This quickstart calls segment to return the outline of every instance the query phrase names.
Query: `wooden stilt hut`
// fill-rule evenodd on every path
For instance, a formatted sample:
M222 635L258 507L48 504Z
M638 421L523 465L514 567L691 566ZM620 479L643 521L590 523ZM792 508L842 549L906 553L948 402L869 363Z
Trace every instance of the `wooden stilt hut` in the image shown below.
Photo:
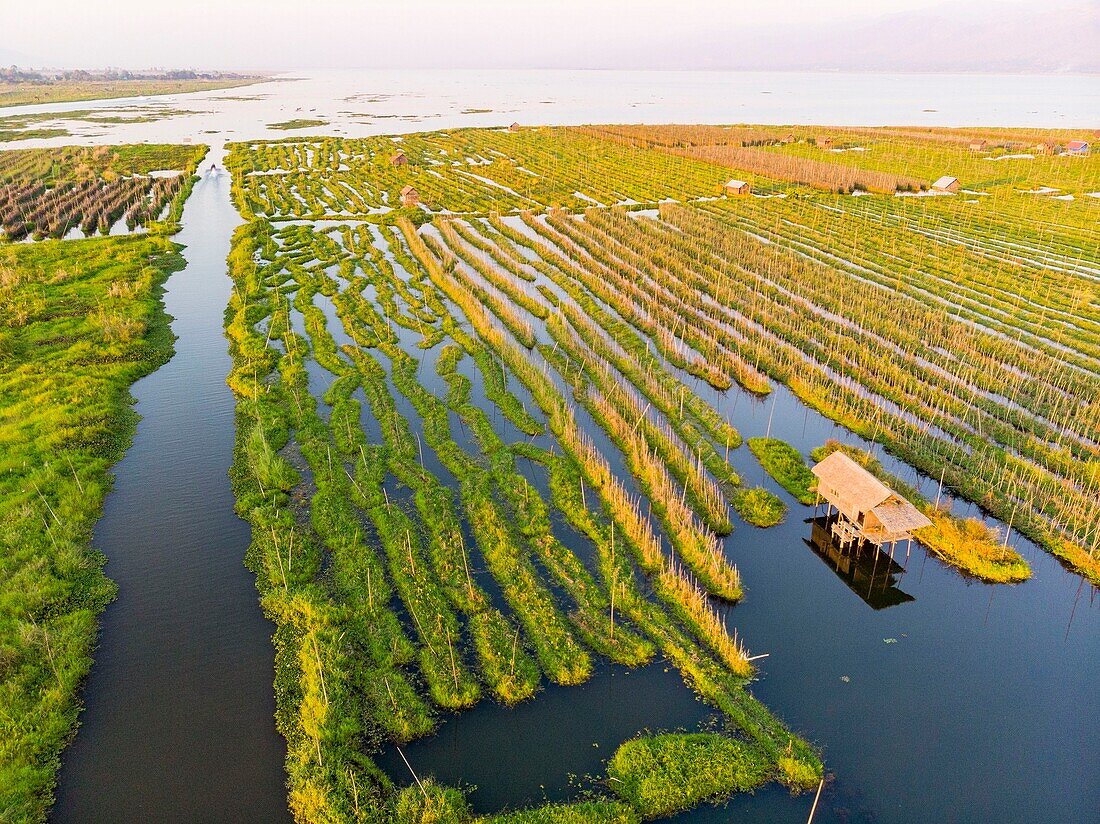
M928 526L932 522L912 504L893 491L842 451L835 451L811 469L818 480L818 494L829 504L828 515L835 506L839 515L830 529L843 546L868 542L878 547L911 538L912 531Z

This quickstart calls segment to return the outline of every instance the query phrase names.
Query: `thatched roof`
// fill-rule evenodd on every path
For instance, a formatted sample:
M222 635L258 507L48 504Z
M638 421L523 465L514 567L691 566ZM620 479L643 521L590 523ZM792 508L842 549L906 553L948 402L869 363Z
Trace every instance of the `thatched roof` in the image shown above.
M899 536L930 525L931 521L913 505L896 495L892 495L888 500L872 508L871 512L880 523L886 533Z
M854 520L858 519L859 513L870 511L874 507L883 502L891 495L891 490L865 469L840 450L834 452L813 467L811 471L819 479L818 488L824 498L832 503Z
M910 531L930 525L931 521L911 503L898 495L887 486L839 449L828 456L811 469L818 480L818 492L824 499L837 507L844 516L854 523L863 523L866 537L878 541L894 540L907 536Z

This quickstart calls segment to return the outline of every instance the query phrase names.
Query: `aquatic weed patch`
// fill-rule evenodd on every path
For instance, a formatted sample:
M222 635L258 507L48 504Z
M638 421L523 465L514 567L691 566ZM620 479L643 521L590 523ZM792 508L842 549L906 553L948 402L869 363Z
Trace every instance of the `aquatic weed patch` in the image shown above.
M669 734L637 738L621 745L609 762L608 772L612 788L646 818L655 818L692 807L705 800L722 801L735 792L750 790L764 783L768 775L768 762L747 745L714 733Z

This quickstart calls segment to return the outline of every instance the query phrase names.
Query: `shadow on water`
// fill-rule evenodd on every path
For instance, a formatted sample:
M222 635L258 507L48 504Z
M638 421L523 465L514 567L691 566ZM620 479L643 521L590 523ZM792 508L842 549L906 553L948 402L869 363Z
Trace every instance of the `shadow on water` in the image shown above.
M829 531L827 520L820 518L810 521L811 537L803 540L848 586L857 596L874 609L882 609L913 601L914 597L900 590L899 579L906 569L885 551L872 545L858 547L842 546Z
M227 472L233 451L233 399L225 381L230 365L221 323L231 287L225 269L231 234L240 221L229 200L229 177L223 174L199 181L187 204L178 241L186 246L187 269L170 277L164 300L177 338L173 360L132 387L141 419L132 446L114 470L115 483L92 543L108 557L107 574L119 584L119 596L103 615L100 641L86 689L80 731L64 755L52 822L288 821L283 762L286 746L274 729L272 626L260 613L253 575L242 565L250 530L236 516Z

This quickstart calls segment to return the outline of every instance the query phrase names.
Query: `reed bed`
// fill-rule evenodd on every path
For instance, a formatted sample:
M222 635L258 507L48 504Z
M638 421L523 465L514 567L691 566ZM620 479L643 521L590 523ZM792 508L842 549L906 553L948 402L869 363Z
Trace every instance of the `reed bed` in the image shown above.
M170 206L178 202L180 210L191 188L191 177L205 153L205 147L157 146L136 148L124 146L113 150L103 147L95 149L39 149L4 152L0 160L0 241L18 241L28 237L35 240L64 238L71 230L80 230L84 236L105 235L121 220L129 230L154 225L167 210L169 222L178 219L178 210L173 215ZM178 168L177 176L155 178L144 175L143 170Z

